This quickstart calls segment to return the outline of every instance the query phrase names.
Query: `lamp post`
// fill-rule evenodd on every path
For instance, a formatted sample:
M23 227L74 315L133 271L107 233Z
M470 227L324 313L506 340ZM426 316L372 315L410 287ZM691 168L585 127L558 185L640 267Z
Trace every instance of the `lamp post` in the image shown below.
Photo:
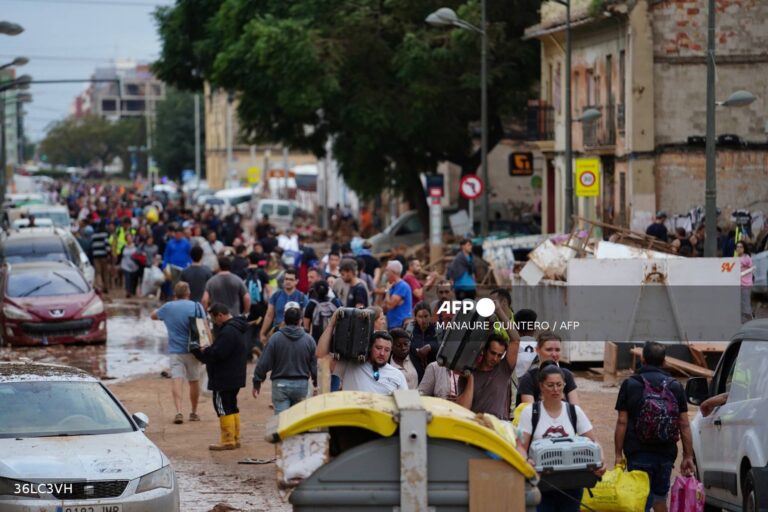
M715 0L708 0L707 72L706 107L706 137L705 148L706 170L705 197L705 230L704 257L717 257L717 205L716 162L716 123L715 106L740 107L749 105L755 100L755 96L747 91L737 91L724 101L716 103L715 96Z
M13 36L17 35L24 31L23 27L15 23L10 22L6 21L0 21L0 34L3 34Z
M488 170L488 137L487 86L487 63L486 0L481 0L481 28L457 17L456 13L450 8L441 8L431 14L426 18L426 22L435 26L453 26L481 34L481 172L484 188L482 195L481 235L487 236L489 225L489 193Z
M12 61L3 65L0 65L0 70L5 69L11 67L17 67L25 65L29 62L29 59L25 57L17 57Z
M558 3L566 7L566 48L565 71L566 78L565 83L565 171L566 184L565 217L564 229L569 232L572 225L572 218L574 214L574 197L572 142L572 116L571 93L571 62L572 52L570 14L570 0L554 0Z

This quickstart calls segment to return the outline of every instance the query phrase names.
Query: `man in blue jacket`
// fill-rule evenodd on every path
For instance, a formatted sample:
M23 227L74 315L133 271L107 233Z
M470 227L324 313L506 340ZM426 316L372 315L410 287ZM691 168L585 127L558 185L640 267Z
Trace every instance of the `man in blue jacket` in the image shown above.
M213 322L218 328L216 337L213 343L204 349L193 352L198 359L206 364L208 376L208 389L213 392L213 404L220 421L221 435L221 443L209 445L209 449L214 451L231 450L240 447L240 417L237 401L239 390L246 386L247 343L245 334L249 325L243 317L233 317L226 305L214 303L209 310Z
M170 229L173 233L173 238L168 241L166 245L163 257L163 261L165 265L172 264L184 270L191 262L191 245L189 241L185 236L183 230L179 227L175 227Z

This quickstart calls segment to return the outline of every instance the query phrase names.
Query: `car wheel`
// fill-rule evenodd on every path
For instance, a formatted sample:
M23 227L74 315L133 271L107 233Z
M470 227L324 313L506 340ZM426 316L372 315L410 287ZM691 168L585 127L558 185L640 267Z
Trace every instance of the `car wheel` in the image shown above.
M742 510L745 512L757 512L757 497L755 489L754 480L751 469L747 474L743 489L743 505Z

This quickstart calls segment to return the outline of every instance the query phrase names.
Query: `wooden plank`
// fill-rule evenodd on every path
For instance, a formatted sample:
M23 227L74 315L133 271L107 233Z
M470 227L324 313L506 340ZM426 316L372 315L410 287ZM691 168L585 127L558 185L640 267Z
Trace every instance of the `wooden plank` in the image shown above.
M618 348L617 344L609 341L606 341L604 345L604 355L603 370L604 368L603 380L604 384L615 384L617 380L618 352Z
M329 393L331 388L331 356L318 358L317 364L318 376L318 393Z
M668 356L665 359L665 368L676 370L686 376L697 376L710 378L714 375L713 371L707 368L675 358ZM635 347L631 349L634 363L634 357L640 357L642 354L642 347Z
M469 512L525 512L525 480L522 475L506 462L500 460L478 459L469 459Z

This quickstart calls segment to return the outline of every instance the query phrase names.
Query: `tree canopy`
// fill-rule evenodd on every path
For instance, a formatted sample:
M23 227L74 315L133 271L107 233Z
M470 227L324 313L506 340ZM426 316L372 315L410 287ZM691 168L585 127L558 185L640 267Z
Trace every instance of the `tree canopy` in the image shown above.
M45 155L48 162L58 165L85 167L98 161L104 164L110 164L115 157L120 157L127 167L130 161L130 146L139 146L144 143L145 133L143 119L125 119L114 123L97 115L89 115L78 118L71 116L55 123L50 127L44 139L40 144L40 152Z
M195 158L194 151L194 99L192 93L179 91L168 87L165 100L157 103L155 131L156 135L152 153L156 160L161 173L176 179L181 176L181 171L187 169L194 169ZM203 126L201 121L201 145L204 141Z
M237 94L242 137L249 142L279 142L323 157L327 140L332 140L333 153L345 182L365 197L373 197L389 186L401 191L425 216L426 202L418 174L435 170L437 162L448 160L462 167L464 174L475 172L481 160L470 131L480 119L480 35L469 30L432 28L423 21L429 13L443 6L454 8L460 17L480 26L479 0L210 0L177 0L175 6L158 8L155 14L163 46L155 69L161 79L180 88L200 89L203 81ZM540 0L488 0L489 81L489 149L502 138L504 118L523 109L539 76L539 56L537 43L520 41L524 28L537 22Z

